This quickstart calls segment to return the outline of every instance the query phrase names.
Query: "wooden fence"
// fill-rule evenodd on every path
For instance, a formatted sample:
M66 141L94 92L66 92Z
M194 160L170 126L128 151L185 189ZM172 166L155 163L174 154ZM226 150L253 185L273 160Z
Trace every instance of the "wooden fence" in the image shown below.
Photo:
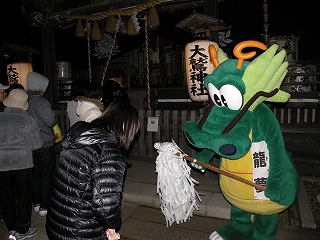
M193 110L189 111L185 110L181 111L175 110L146 110L139 110L139 116L141 123L141 131L134 141L129 153L130 158L146 160L151 159L154 160L158 154L154 148L154 143L159 142L171 142L173 139L181 149L187 154L192 157L196 154L196 150L190 147L186 141L182 131L184 123L187 121L197 121L203 116L205 109L201 109L199 110ZM320 108L317 107L313 108L309 108L271 108L280 123L283 132L290 133L307 133L320 134ZM63 110L56 110L56 118L64 136L69 128L69 120L65 111ZM158 131L154 132L147 131L147 125L148 117L160 117Z
M189 146L183 134L183 126L186 121L196 121L202 117L204 113L203 109L198 110L194 110L190 111L182 110L184 111L172 110L174 111L166 110L163 111L159 110L149 110L145 111L141 110L139 112L139 116L141 124L141 128L139 136L135 140L130 151L130 155L133 157L154 158L158 155L154 147L154 143L159 142L171 142L173 139L179 147L187 154L191 156L195 155L196 151ZM153 132L147 131L147 125L148 117L159 117L159 124L157 132Z
M320 108L316 107L313 108L309 107L305 107L303 108L299 107L295 108L291 107L287 107L285 108L271 108L274 114L277 118L280 124L283 133L289 133L320 134Z
M131 147L129 152L129 156L133 158L142 158L145 160L150 158L154 158L158 155L154 147L154 143L159 142L171 142L173 139L181 149L186 153L191 156L195 155L196 151L189 147L182 133L183 126L186 121L196 121L203 116L205 110L201 109L200 110L186 111L187 110L181 111L176 110L172 111L168 110L163 111L159 110L154 111L152 110L139 110L139 116L141 125L141 129L139 135L135 139ZM69 119L65 110L55 110L56 117L57 123L58 123L64 136L67 132L70 126ZM158 132L147 132L147 125L148 117L153 117L155 116L160 117L160 123L158 127Z

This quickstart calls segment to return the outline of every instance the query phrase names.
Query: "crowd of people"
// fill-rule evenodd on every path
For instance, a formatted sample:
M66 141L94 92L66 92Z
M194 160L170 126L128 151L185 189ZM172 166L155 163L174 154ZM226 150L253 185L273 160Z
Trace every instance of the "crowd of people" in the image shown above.
M0 144L0 216L8 227L9 239L22 240L34 236L37 232L37 228L31 228L31 221L32 209L41 216L46 217L46 231L49 239L106 239L106 231L117 229L121 222L121 199L124 174L128 164L126 160L126 154L140 128L140 124L137 110L132 106L129 98L122 84L121 75L109 80L102 85L97 83L81 80L74 80L71 86L71 92L66 111L70 120L70 128L61 142L62 150L57 161L56 156L53 128L56 124L55 115L49 102L45 96L49 82L48 78L36 72L30 72L27 76L25 90L22 85L16 83L9 86L0 85L0 129L2 133L2 140Z

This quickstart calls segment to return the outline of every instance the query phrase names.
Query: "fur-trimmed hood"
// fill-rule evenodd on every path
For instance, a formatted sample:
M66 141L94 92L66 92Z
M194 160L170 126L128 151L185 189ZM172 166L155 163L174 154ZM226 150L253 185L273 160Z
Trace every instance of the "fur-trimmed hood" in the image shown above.
M104 111L105 108L103 104L97 99L93 99L82 96L77 96L76 99L77 101L82 102L89 102L94 104L102 111Z

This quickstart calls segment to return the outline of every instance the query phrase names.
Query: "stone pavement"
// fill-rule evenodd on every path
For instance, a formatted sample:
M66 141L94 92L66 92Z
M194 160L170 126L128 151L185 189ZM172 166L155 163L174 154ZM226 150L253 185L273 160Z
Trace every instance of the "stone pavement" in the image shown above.
M133 165L126 173L123 192L122 213L123 221L119 231L122 240L190 240L206 240L216 227L223 226L230 222L229 214L230 210L230 206L223 197L220 192L216 174L207 171L204 175L191 170L191 176L200 183L195 187L202 200L199 211L195 211L189 222L178 224L175 223L171 226L167 226L165 218L160 209L160 204L159 197L156 192L157 175L154 162L139 161L129 160ZM297 202L296 210L299 211L299 220L295 215L290 213L290 209L280 214L279 221L279 231L277 237L278 240L285 240L289 239L296 240L314 240L319 239L319 230L315 229L315 224L304 188L302 183L302 185ZM36 240L47 240L45 229L45 218L34 213L32 217L32 227L36 227L39 229L38 234L29 239ZM0 240L7 239L7 232L4 224L0 224Z

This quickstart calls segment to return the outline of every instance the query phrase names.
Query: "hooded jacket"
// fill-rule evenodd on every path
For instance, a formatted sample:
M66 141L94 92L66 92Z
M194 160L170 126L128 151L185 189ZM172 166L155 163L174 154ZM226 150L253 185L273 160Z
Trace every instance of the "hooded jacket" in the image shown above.
M108 228L117 228L121 222L121 205L122 187L125 168L125 155L119 147L119 142L114 136L99 128L94 127L91 123L80 121L72 126L62 142L63 149L57 164L57 170L53 182L49 207L47 217L46 229L49 239L57 240L62 239L75 239L79 240L83 239L106 239L105 230Z
M82 121L90 122L100 116L104 110L104 105L97 99L87 98L83 96L79 96L75 98L78 102L77 115L79 116L79 120Z
M44 76L35 72L31 72L27 74L26 83L27 81L27 92L29 96L28 100L29 106L28 111L29 115L35 118L40 129L42 136L44 140L44 144L43 147L50 147L54 146L54 134L52 128L56 123L55 116L52 110L50 102L46 99L43 95L46 90L49 83L49 79Z

